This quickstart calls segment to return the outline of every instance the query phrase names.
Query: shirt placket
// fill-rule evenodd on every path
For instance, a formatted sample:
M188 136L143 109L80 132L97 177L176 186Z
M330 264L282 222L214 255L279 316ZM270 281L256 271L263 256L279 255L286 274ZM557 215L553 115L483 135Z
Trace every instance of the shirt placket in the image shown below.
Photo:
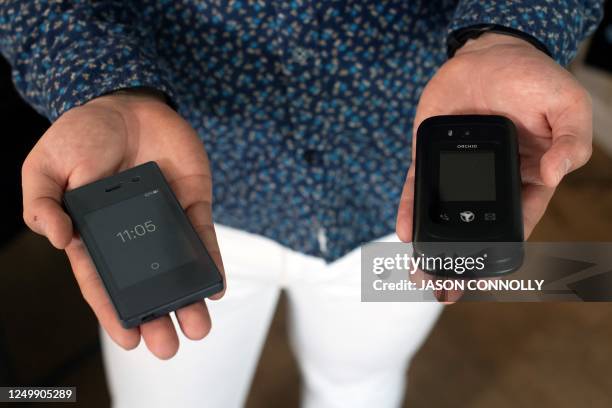
M318 52L318 31L315 8L311 2L302 1L274 2L277 25L277 44L279 51L279 74L283 76L286 93L288 120L291 126L291 132L286 138L287 149L294 154L297 162L302 164L298 169L308 181L309 187L301 190L308 200L314 202L311 226L313 238L323 256L328 252L328 242L326 234L325 199L325 186L326 182L325 159L327 143L326 136L323 131L324 121L322 117L321 82L321 58Z

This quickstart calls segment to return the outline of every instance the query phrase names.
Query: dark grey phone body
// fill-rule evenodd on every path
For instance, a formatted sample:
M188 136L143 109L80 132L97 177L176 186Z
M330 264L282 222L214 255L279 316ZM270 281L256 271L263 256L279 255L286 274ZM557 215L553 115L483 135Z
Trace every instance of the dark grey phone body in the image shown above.
M478 276L492 276L512 272L522 264L523 248L523 226L521 202L521 182L516 128L511 120L498 115L449 115L428 118L420 125L417 134L413 223L413 239L415 251L420 254L430 255L442 252L452 255L476 255L480 252L488 251L488 267ZM427 271L436 274L443 274L436 271Z
M149 162L67 192L64 196L64 204L94 263L100 277L124 327L128 328L167 314L179 308L219 292L223 289L223 280L220 273L155 162Z

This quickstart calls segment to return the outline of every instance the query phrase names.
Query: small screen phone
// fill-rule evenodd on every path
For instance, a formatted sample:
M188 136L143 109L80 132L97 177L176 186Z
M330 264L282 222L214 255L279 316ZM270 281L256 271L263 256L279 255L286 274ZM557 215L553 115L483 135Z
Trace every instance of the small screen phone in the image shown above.
M223 290L222 277L165 179L156 162L149 162L114 175L67 192L64 196L64 204L92 259L124 327L133 327Z
M504 117L495 115L451 115L428 118L420 125L417 134L415 183L413 221L413 241L416 252L440 252L446 242L447 253L458 253L459 248L468 248L471 252L489 249L488 269L480 271L480 276L508 273L516 269L522 260L522 245L512 245L524 241L521 202L521 183L516 129L512 121ZM439 271L429 271L439 275ZM494 242L499 244L485 244Z

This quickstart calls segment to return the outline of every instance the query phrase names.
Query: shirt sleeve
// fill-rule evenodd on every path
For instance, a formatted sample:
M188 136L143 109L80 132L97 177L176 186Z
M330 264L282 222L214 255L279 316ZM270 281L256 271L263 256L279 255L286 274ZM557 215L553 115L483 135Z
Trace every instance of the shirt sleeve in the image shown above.
M449 27L449 34L459 29L482 24L493 24L514 29L530 35L544 44L555 60L562 65L567 65L575 55L581 41L595 30L602 17L602 0L518 0L508 1L486 0L459 0Z
M166 73L156 54L153 17L149 22L145 17L154 14L153 10L141 9L137 1L63 0L5 0L0 3L0 51L11 65L14 84L22 97L40 113L53 120L71 108L85 103L94 98L119 89L138 87L147 87L161 91L172 101L174 94Z

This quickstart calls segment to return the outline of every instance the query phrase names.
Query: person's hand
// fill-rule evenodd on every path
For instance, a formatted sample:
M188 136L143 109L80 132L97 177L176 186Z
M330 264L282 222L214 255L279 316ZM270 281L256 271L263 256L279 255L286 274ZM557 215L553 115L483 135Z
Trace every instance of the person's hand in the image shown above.
M543 215L556 187L567 173L584 165L590 157L592 149L592 109L589 95L568 72L543 53L524 40L508 36L489 33L470 41L457 51L456 55L445 63L428 83L421 96L414 121L412 159L402 194L398 211L396 231L401 241L410 242L412 237L414 177L414 155L416 151L416 131L423 120L434 115L464 114L498 114L510 118L517 125L521 168L523 220L526 240ZM440 294L442 299L452 302L460 297L461 292Z
M114 341L125 349L132 349L139 344L141 336L152 353L162 359L170 358L177 352L179 344L177 334L169 316L162 317L128 330L122 327L110 300L81 240L74 235L71 220L62 209L61 202L64 191L72 189L148 161L157 162L191 221L220 270L223 268L214 230L211 211L212 183L207 156L202 143L188 123L164 103L161 97L150 92L138 91L120 92L95 99L80 107L73 108L62 115L38 141L23 164L22 173L24 220L32 230L47 237L56 248L65 249L83 296L94 312L102 326ZM190 339L203 339L211 329L211 321L204 300L179 309L176 314L182 332ZM224 294L219 293L211 298L218 299Z
M584 165L590 157L592 149L592 113L590 97L571 74L526 41L510 36L489 33L467 43L439 69L424 89L416 113L413 136L413 164L416 147L416 131L423 120L434 115L465 114L498 114L510 118L517 126L521 166L523 215L525 238L529 236L544 213L557 185L567 173ZM414 167L412 163L405 183L398 212L396 231L402 241L409 243L412 239Z

